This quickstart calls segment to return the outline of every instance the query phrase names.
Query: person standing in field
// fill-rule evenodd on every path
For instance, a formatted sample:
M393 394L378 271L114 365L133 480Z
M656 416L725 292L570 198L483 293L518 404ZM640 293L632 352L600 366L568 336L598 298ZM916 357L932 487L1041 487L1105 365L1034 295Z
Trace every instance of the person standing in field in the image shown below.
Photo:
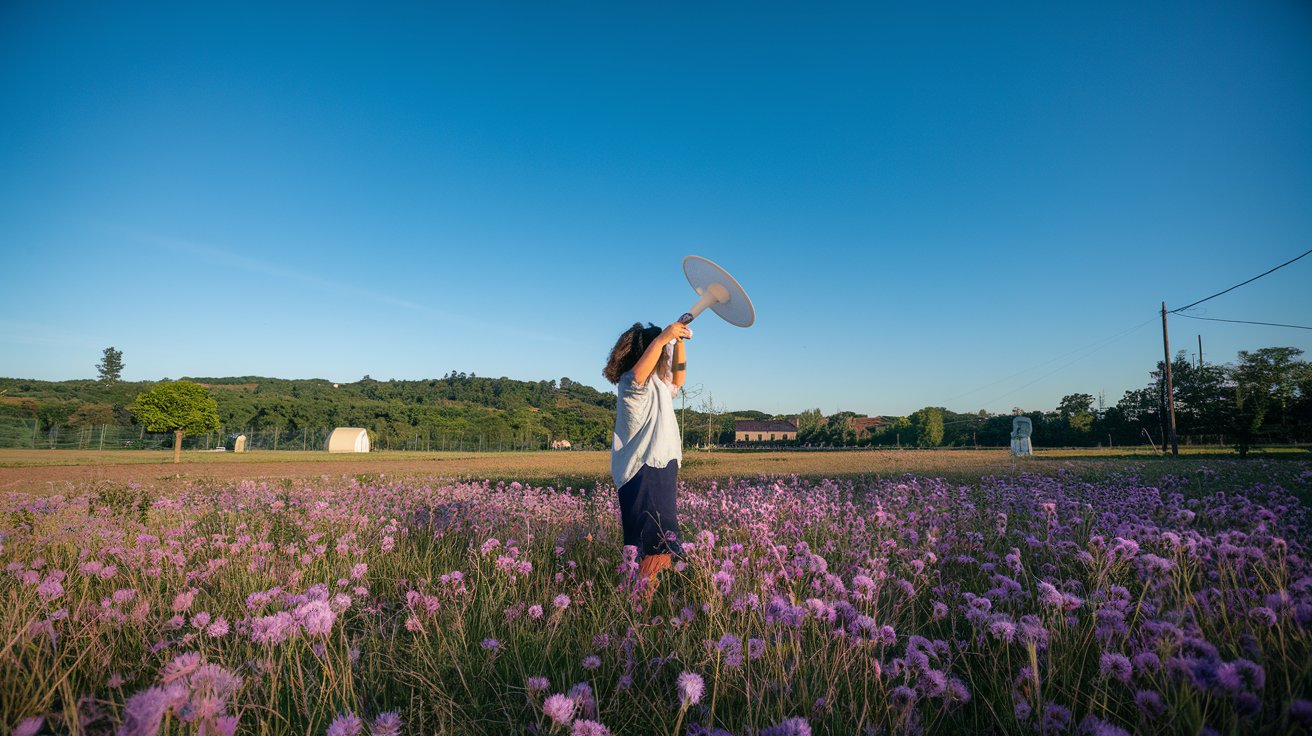
M624 544L636 547L639 555L639 575L649 599L658 582L658 574L671 565L673 555L681 554L676 506L676 493L679 467L682 457L681 438L672 399L685 381L686 367L685 339L692 336L688 326L678 321L664 328L636 323L622 334L611 351L603 375L617 387L617 407L611 454L611 473L618 493Z

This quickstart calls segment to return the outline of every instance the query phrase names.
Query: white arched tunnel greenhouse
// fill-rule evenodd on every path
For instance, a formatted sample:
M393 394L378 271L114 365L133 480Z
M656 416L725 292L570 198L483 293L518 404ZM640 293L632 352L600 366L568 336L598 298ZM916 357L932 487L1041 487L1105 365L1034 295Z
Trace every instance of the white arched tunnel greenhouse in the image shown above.
M329 436L325 448L329 453L366 453L370 451L370 444L367 430L360 428L337 427Z

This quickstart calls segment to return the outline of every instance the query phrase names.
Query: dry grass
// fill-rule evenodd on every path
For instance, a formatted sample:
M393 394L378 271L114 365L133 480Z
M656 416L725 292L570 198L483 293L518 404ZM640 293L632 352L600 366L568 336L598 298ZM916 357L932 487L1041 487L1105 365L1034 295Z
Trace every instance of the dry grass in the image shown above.
M262 451L243 454L184 451L181 464L171 464L171 452L142 451L0 450L0 490L37 490L67 483L132 482L155 485L176 481L361 476L384 476L396 478L498 479L575 486L609 482L609 455L605 452L458 453L454 452L382 452L365 455L294 451ZM1054 475L1060 472L1091 475L1129 466L1145 469L1149 475L1178 472L1234 454L1222 450L1184 449L1180 458L1164 457L1149 450L1039 450L1033 458L1016 459L1003 449L981 450L890 450L742 452L686 452L681 475L687 481L768 476L879 478L910 474L970 483L984 476ZM1265 453L1267 459L1308 458L1308 451Z

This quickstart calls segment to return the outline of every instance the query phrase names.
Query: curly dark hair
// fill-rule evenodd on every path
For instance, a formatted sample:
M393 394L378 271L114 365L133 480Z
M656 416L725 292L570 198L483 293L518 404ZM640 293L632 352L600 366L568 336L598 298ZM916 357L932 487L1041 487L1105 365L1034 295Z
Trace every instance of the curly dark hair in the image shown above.
M654 340L661 334L662 329L650 323L644 327L641 323L635 323L621 334L611 351L602 375L613 384L618 384L623 374L631 370ZM663 354L655 372L659 375L668 361Z

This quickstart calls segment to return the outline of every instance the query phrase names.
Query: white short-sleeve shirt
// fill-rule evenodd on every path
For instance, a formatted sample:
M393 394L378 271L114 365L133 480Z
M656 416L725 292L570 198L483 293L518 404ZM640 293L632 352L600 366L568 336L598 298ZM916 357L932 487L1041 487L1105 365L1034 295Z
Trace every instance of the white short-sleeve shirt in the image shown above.
M612 444L611 465L612 477L617 488L632 479L643 465L664 469L671 461L681 461L682 455L678 423L673 404L673 396L678 388L657 377L654 370L645 384L636 384L632 370L622 375L617 388L617 412Z

